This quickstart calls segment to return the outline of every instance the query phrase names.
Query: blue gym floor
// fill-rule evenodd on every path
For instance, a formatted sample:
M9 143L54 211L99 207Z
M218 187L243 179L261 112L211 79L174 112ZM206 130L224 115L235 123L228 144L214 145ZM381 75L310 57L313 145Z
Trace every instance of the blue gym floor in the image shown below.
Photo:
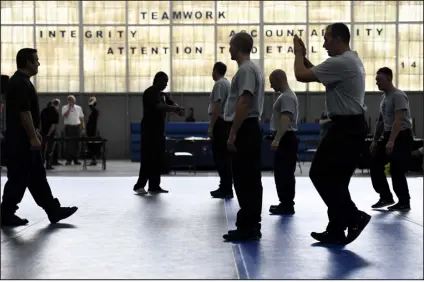
M136 178L130 177L48 177L52 189L63 205L76 205L80 208L75 215L59 224L51 226L44 212L35 203L28 190L18 210L18 216L27 218L30 222L27 226L1 230L1 279L8 279L423 279L423 177L409 178L412 210L407 213L380 211L374 211L369 207L378 200L368 177L356 177L351 180L350 189L353 199L359 208L372 215L371 222L357 240L345 247L321 246L309 236L311 231L323 231L327 223L326 207L307 177L297 177L296 204L296 214L292 216L271 216L268 212L269 206L278 202L272 176L263 176L264 191L262 231L262 241L238 244L224 243L221 235L233 228L238 205L236 198L227 201L211 198L209 192L217 188L218 177L189 177L169 176L162 179L162 187L171 192L154 196L137 196L131 191ZM1 177L2 190L7 178Z

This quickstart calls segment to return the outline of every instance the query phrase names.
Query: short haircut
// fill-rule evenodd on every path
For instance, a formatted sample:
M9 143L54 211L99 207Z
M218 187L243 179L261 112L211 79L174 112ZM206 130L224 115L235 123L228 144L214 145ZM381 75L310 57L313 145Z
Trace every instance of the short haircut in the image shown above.
M389 77L389 80L392 81L393 77L393 73L391 69L387 67L384 67L380 68L377 72L377 74L383 74Z
M343 23L335 23L328 26L329 27L331 31L331 35L333 39L335 39L339 36L343 43L349 44L350 40L350 32L348 26Z
M51 102L53 106L58 106L60 103L61 102L57 99L53 99L55 100L51 100L53 101Z
M157 73L156 74L153 81L154 84L163 79L168 78L168 75L164 72L161 71Z
M16 60L17 68L20 69L25 68L27 64L27 61L34 62L34 59L33 54L38 52L36 51L38 50L31 48L24 48L20 50L19 50L16 56Z
M245 32L240 32L233 35L232 39L232 43L238 51L245 54L249 54L252 52L253 46L253 40L252 36Z
M213 68L214 72L215 71L219 74L223 76L225 75L227 70L227 66L224 63L220 62L216 62Z

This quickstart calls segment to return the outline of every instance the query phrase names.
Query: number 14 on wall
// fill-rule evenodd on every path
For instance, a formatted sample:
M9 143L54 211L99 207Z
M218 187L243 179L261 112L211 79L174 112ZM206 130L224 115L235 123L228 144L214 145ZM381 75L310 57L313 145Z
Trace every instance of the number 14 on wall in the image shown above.
M401 67L403 68L408 67L408 63L402 62L401 63ZM412 62L412 64L410 64L410 67L416 68L417 66L416 62Z

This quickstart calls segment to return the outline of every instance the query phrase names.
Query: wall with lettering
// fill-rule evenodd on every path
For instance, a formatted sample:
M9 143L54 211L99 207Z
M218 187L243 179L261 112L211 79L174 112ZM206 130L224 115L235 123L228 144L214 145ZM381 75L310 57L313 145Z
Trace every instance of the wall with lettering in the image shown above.
M367 79L367 91L376 91L375 72L379 67L388 66L396 73L395 82L400 88L409 91L423 91L423 3L418 1L212 1L1 1L1 73L11 75L16 70L15 53L22 47L34 47L38 49L41 64L39 74L33 79L39 92L140 93L149 86L155 73L162 70L168 73L171 79L167 91L189 93L209 92L213 85L211 75L213 64L218 60L228 65L227 77L231 79L237 69L237 64L229 57L229 41L234 32L247 31L254 39L254 46L251 57L259 61L266 77L277 67L287 72L290 85L296 91L324 91L323 86L317 83L304 84L296 82L293 73L294 58L292 40L294 34L300 35L307 45L309 60L316 65L328 58L322 46L324 29L329 23L339 21L347 23L351 31L351 45L364 61ZM265 87L270 91L269 81Z

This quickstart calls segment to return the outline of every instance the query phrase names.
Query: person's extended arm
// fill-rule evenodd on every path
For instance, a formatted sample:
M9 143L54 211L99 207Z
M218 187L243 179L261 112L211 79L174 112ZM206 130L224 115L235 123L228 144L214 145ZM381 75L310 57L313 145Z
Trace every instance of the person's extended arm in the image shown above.
M279 124L276 135L275 134L274 141L278 143L279 143L281 139L285 134L287 131L290 124L290 122L292 114L287 112L285 112L280 114Z
M407 110L408 106L408 102L406 97L402 95L395 95L394 98L395 109L395 113L394 122L393 122L391 134L389 138L389 142L394 142L402 128L402 124L405 118L405 111Z
M223 87L219 84L215 84L212 93L210 100L211 106L211 116L210 121L209 128L211 131L214 127L216 122L222 111L221 104L221 103L224 93L221 93L224 91Z

